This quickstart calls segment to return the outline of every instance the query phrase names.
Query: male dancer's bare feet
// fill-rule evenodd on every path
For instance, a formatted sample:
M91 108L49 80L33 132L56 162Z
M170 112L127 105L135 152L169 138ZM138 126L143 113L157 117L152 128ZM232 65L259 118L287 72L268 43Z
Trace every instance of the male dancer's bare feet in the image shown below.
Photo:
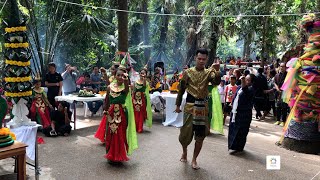
M180 160L182 162L187 162L187 153L183 153Z
M183 151L180 161L183 162L187 162L187 147L182 147Z
M196 164L198 163L194 160L193 160L191 165L194 170L199 170L201 168Z

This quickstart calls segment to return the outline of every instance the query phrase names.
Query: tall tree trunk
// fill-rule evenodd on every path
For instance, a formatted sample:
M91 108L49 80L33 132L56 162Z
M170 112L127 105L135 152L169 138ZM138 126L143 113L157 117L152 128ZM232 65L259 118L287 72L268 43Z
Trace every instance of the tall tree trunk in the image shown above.
M188 26L186 41L187 47L187 56L184 63L182 64L190 65L194 59L196 49L198 48L198 42L200 39L200 33L198 33L197 35L196 30L201 21L201 18L199 17L192 17L189 19L187 20L191 23ZM198 9L198 4L202 1L200 0L190 0L185 3L189 6L188 13L186 14L191 15L200 15L201 12Z
M249 32L249 33L245 35L244 42L243 58L244 57L248 57L246 58L250 57L251 51L250 45L252 41L252 32Z
M116 14L118 14L118 50L122 52L128 52L128 14L129 13L120 11ZM118 6L120 10L128 10L128 4L127 0L118 0Z
M187 52L186 62L183 64L190 65L194 58L196 49L197 49L197 36L195 28L195 25L192 24L189 28L187 32L188 33L187 38L188 51Z
M142 14L132 14L128 17L134 19L133 24L132 22L130 27L129 25L129 43L131 47L134 46L138 46L141 42L141 38L143 34L143 31L141 31L143 27L142 26ZM141 3L143 2L139 1L131 1L131 4L129 4L129 7L133 7L131 8L133 9L129 8L129 10L141 11L142 6ZM141 58L140 53L134 53L130 55L130 56L137 61L136 68L138 69L145 64L141 61L140 56Z
M184 30L183 21L181 18L177 17L176 16L173 22L173 26L175 30L175 42L173 50L174 58L174 60L178 66L179 67L181 67L183 56L181 51L182 43L183 45L185 35ZM175 13L178 14L182 14L184 13L184 9L185 1L183 0L178 0L176 3L176 8Z
M217 46L219 40L219 36L220 32L219 27L221 25L221 21L220 19L212 18L211 23L211 28L212 28L211 32L209 48L210 48L209 57L208 63L207 64L208 66L212 65L216 56Z
M267 39L266 41L267 37L266 38L267 34L267 30L269 29L265 29L269 26L267 25L268 21L268 17L263 17L263 27L262 42L261 58L261 67L264 67L265 59L266 59L268 55L267 49L266 45L267 47L267 41L266 43Z
M269 55L268 45L267 41L268 41L267 35L268 37L268 32L270 23L269 22L270 18L268 17L263 17L263 21L262 19L263 24L262 41L262 46L261 57L262 55L261 62L261 67L264 67L265 62L267 59ZM265 14L269 14L270 12L271 4L270 0L265 0Z
M140 21L136 22L131 26L130 30L129 43L131 46L135 46L139 45L139 44L141 41L141 36L142 32L141 31L142 27ZM137 61L139 65L141 62L141 65L144 63L139 60L140 56L139 54L132 54L131 57ZM134 16L138 19L140 19L140 15L138 14L134 14L136 15L132 15Z
M160 44L160 51L165 51L165 47L167 35L168 30L169 20L170 16L162 16L162 21L160 29L160 36L159 40ZM168 9L165 7L164 13L167 14L169 14Z
M142 18L143 26L142 24L143 34L143 41L144 45L148 45L150 44L149 27L149 15L147 14L141 14ZM151 49L149 48L145 48L144 51L145 63L147 63L150 59L151 53ZM141 7L142 12L148 12L148 0L142 0Z

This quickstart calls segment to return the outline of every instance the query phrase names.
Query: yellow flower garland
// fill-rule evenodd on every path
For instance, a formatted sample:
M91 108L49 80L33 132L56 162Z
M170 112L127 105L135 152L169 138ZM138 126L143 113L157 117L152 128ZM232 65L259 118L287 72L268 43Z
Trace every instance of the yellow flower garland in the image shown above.
M28 48L29 47L29 43L25 42L27 43L6 43L4 44L5 48Z
M25 91L27 92L23 92L15 93L5 92L5 96L10 97L22 97L31 96L32 95L32 91Z
M24 82L31 81L31 76L27 76L29 77L6 77L5 80L7 82Z
M21 27L17 27L5 28L5 32L11 33L11 32L26 31L27 29L27 27L25 26L19 26Z
M6 60L5 63L10 65L25 66L30 66L30 61L26 62L17 61L13 60Z

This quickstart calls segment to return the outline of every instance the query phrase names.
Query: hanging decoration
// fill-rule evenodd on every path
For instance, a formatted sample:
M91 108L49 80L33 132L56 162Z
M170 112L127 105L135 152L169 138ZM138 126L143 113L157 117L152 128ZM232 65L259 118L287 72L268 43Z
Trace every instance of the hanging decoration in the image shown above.
M302 18L302 25L310 35L307 43L304 48L304 54L298 58L293 58L287 63L288 71L285 81L281 89L283 90L282 98L291 108L290 114L288 115L286 123L283 130L283 134L279 142L283 147L300 152L309 153L320 153L320 97L320 33L319 35L320 27L320 20L316 19L315 15L311 14Z
M31 57L29 48L29 44L27 41L26 26L24 22L18 26L14 27L6 27L5 29L5 36L4 34L5 41L4 48L5 46L4 55L6 59L5 62L5 68L4 79L6 83L5 86L5 96L13 99L16 104L22 97L28 101L30 96L32 95L31 86L32 88L31 79L32 81L31 75L32 71L30 67L30 59ZM5 23L6 26L9 25Z
M31 76L32 70L30 66L31 52L29 48L28 37L26 32L27 28L26 24L27 20L21 20L20 15L18 1L14 0L11 0L10 6L8 8L9 12L7 17L5 17L6 21L4 24L5 28L4 41L4 47L5 69L4 73L5 87L5 95L8 101L8 102L12 102L13 106L11 113L13 117L7 124L10 128L16 128L24 125L28 126L32 126L36 125L36 122L32 122L28 117L29 111L27 104L30 100L32 93L32 89Z

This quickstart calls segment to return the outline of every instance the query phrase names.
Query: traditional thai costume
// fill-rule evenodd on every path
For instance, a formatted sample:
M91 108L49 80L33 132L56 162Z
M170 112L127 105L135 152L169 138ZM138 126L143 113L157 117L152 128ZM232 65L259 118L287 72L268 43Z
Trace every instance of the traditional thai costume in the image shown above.
M214 86L210 83L209 82L208 89L209 92L208 97L208 108L209 108L208 110L209 114L208 113L209 118L209 122L211 125L212 113L212 104L213 106L212 97L212 91Z
M36 120L38 124L40 124L45 128L49 127L51 124L49 106L48 108L49 103L45 92L43 88L42 87L38 90L34 89L32 90L33 94L33 99L32 104L30 110L30 118Z
M149 86L147 82L146 85L145 85L139 81L136 81L134 85L133 98L134 111L136 126L136 130L139 134L140 133L143 131L143 124L146 119L147 126L150 127L152 126L152 113L150 99L149 90Z
M185 70L183 77L180 82L180 86L176 102L176 106L180 106L182 102L182 97L186 90L187 92L186 104L184 108L184 120L183 125L180 130L179 141L183 147L187 147L191 142L195 133L195 141L203 141L205 137L209 134L208 106L207 98L209 93L208 87L209 81L214 85L218 85L220 82L220 72L217 72L214 68L199 70L198 71L195 67Z
M304 53L298 58L293 58L287 63L287 67L289 67L288 72L282 87L283 93L282 95L283 101L289 104L291 110L284 127L282 136L280 140L281 145L288 149L300 152L316 154L320 153L320 100L319 102L320 94L320 54L319 56L320 48L319 44L320 42L319 34L320 26L320 22L314 14L303 16L302 25L310 34L308 41L304 48Z
M239 88L234 99L233 98L232 108L232 112L230 116L230 120L228 138L228 149L236 150L238 151L242 151L246 143L246 138L248 134L250 126L252 119L252 115L253 101L255 92L252 86L248 87Z
M220 97L219 91L217 86L214 86L210 83L208 87L209 93L208 98L209 116L210 128L219 133L223 135L224 134L223 127L223 114Z
M110 91L107 95L109 99L109 108L107 112L103 117L99 127L95 135L96 138L100 139L101 142L105 142L106 146L106 153L105 158L111 161L115 162L128 161L129 159L126 154L130 154L138 147L133 109L131 95L123 90L125 89L124 85L117 87L115 82L110 83Z
M113 74L110 78L109 76L109 83L113 83L112 82L116 81L115 76Z

